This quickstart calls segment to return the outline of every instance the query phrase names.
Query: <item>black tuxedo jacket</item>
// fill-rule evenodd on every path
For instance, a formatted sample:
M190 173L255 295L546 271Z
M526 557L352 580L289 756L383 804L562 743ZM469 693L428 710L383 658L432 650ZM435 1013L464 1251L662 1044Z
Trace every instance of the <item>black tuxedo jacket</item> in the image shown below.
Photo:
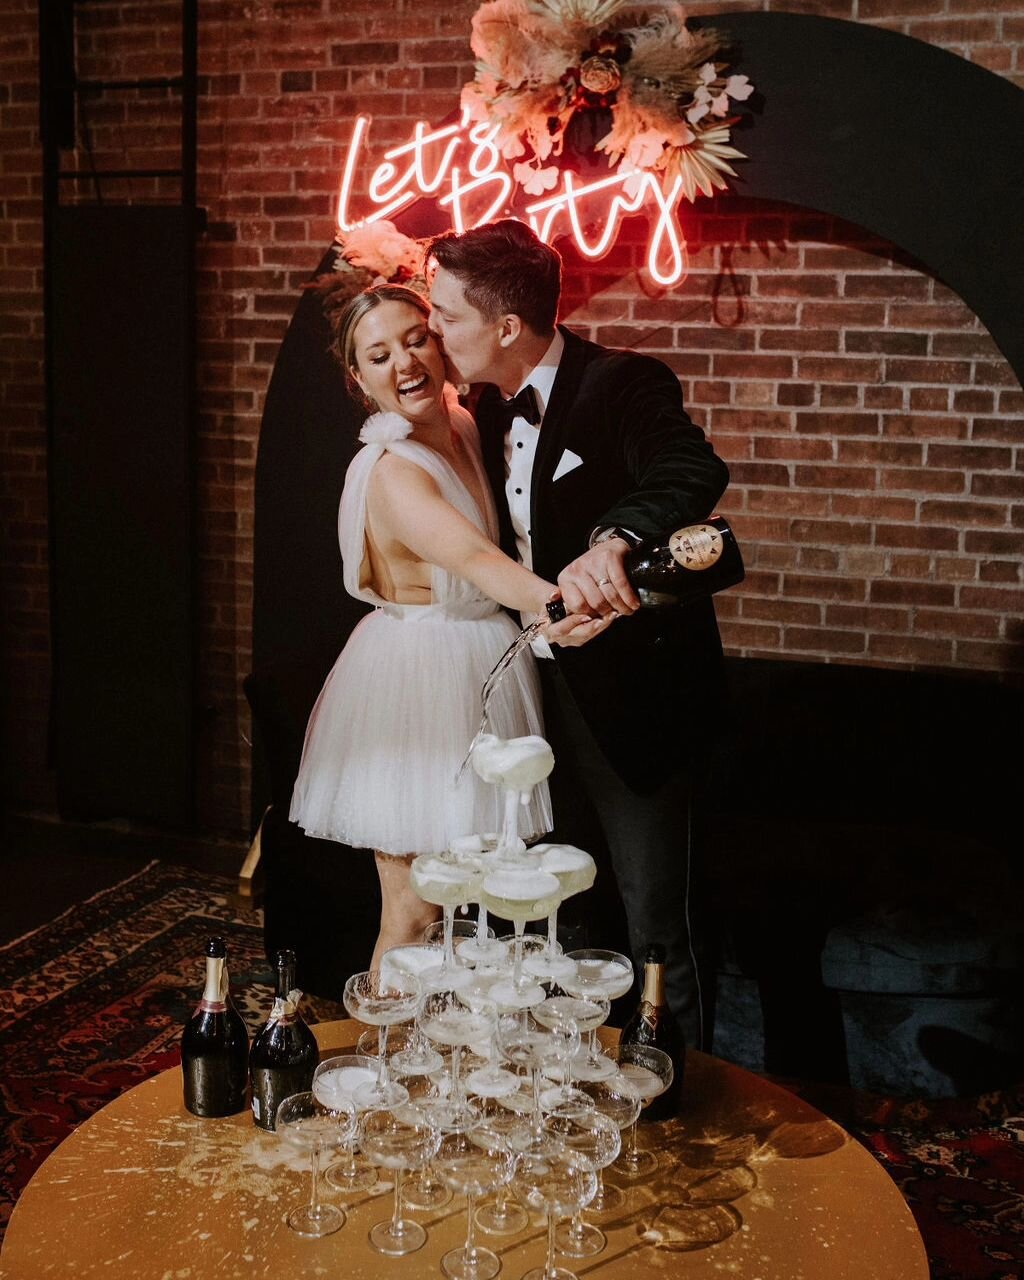
M621 526L647 538L708 517L726 487L729 471L684 411L678 379L666 365L650 356L600 347L560 327L566 344L540 430L531 486L531 538L535 572L550 580L587 548L589 535L597 526ZM706 742L720 702L721 648L713 605L709 598L687 606L647 609L619 620L594 641L576 649L554 647L555 660L600 747L620 777L637 792L651 792ZM497 500L503 549L514 558L517 552L505 495L504 427L495 386L482 390L476 408L485 465ZM582 457L582 464L556 480L552 479L565 449Z

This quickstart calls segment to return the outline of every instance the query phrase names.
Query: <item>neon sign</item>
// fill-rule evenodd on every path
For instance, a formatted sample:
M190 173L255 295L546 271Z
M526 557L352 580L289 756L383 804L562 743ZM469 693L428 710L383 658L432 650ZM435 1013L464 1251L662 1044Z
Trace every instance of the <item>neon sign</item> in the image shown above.
M416 199L432 196L450 214L453 227L458 233L504 214L512 203L515 184L494 141L499 128L486 123L471 125L465 111L458 123L434 129L425 121L416 122L411 140L388 150L369 178L366 192L373 208L367 215L353 216L350 210L358 163L368 137L371 117L359 115L354 123L339 192L336 221L341 232L351 231L357 224L387 218ZM660 286L672 286L687 274L686 242L676 214L683 184L679 178L664 192L655 174L639 169L588 182L566 168L551 193L536 192L542 198L518 206L513 215L522 217L545 243L567 234L583 257L597 260L614 244L623 216L647 209L652 223L645 262L651 278Z

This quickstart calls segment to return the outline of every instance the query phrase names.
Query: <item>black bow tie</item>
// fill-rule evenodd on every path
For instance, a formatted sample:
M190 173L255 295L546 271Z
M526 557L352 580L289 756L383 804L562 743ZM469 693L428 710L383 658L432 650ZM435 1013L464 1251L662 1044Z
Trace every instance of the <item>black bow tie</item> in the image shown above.
M528 384L509 400L498 399L498 409L507 430L515 417L521 417L534 426L538 425L541 420L541 414L534 387Z

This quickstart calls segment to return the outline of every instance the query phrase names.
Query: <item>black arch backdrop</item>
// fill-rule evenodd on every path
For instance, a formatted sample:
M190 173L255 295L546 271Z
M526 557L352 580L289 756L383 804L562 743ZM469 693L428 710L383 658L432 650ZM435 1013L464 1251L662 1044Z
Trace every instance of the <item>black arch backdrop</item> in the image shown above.
M716 17L714 24L732 33L741 51L740 68L752 76L766 105L736 138L748 158L732 188L737 196L782 202L835 215L891 241L961 296L984 323L1019 377L1024 375L1024 329L1020 312L1024 287L1024 240L1019 231L1024 204L1024 168L1013 163L1024 131L1024 93L996 75L916 39L846 21L780 13L741 13ZM327 352L327 333L315 296L302 296L275 364L262 422L256 476L254 667L294 654L337 647L363 610L343 592L335 532L337 505L360 419Z
M757 84L759 107L734 139L747 158L731 188L734 197L783 203L836 216L893 243L963 298L984 323L1019 377L1024 371L1024 334L1020 319L1024 256L1019 220L1024 201L1024 173L1011 163L1024 128L1024 94L994 74L917 40L850 22L782 13L718 15L713 24L731 33L740 53L734 64ZM361 966L373 943L376 878L369 858L348 858L303 836L285 820L307 713L328 668L365 608L344 593L336 533L338 501L363 415L349 399L327 348L328 332L315 294L301 296L277 358L264 410L256 465L253 641L254 675L246 682L258 732L253 791L254 818L273 800L263 837L267 879L266 938L268 950L284 944L301 948L301 986L334 995L350 972ZM396 219L410 235L442 230L435 207L421 201ZM337 928L342 901L358 901L362 910L348 914L344 938ZM316 268L328 269L330 250Z

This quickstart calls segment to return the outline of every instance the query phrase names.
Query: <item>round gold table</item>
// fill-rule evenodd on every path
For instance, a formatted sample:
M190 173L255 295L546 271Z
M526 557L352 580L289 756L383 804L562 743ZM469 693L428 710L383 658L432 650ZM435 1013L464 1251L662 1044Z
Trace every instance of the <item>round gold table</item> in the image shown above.
M439 1257L465 1237L465 1201L457 1198L442 1210L411 1212L429 1230L426 1246L406 1258L385 1259L367 1245L368 1228L391 1213L390 1182L345 1201L349 1219L338 1233L320 1240L298 1238L283 1223L285 1212L308 1195L308 1169L275 1138L256 1129L247 1113L222 1120L198 1120L182 1108L180 1071L172 1068L127 1092L78 1128L41 1166L16 1204L0 1259L0 1276L10 1280L102 1277L106 1280L238 1280L322 1277L351 1280L411 1280L440 1275ZM650 1179L631 1185L611 1174L610 1181L629 1188L624 1209L601 1223L610 1239L607 1250L593 1259L559 1259L580 1277L709 1276L759 1280L927 1280L928 1268L921 1238L899 1191L876 1161L843 1130L794 1096L737 1067L692 1051L688 1057L684 1103L678 1119L641 1127L641 1142L659 1150L659 1169ZM539 1217L520 1236L480 1238L502 1258L502 1280L516 1280L544 1259L544 1229ZM350 1022L320 1024L315 1029L324 1056L350 1048L362 1027Z

